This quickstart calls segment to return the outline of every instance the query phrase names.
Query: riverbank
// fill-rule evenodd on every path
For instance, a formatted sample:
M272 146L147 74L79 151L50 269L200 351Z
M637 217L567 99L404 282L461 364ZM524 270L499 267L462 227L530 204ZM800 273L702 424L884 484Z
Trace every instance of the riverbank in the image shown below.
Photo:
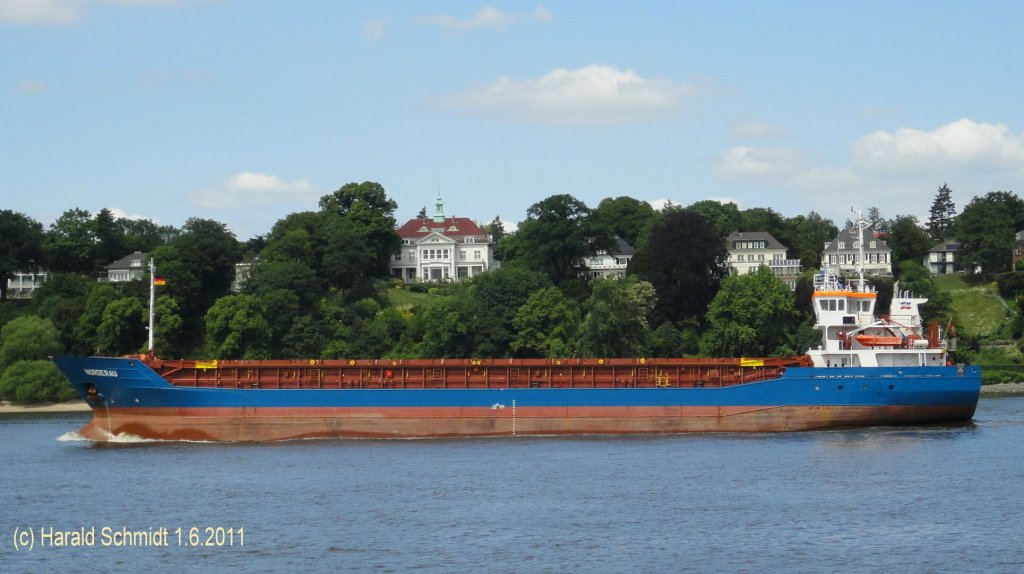
M55 412L87 412L91 408L83 401L75 401L63 403L36 405L19 405L13 404L8 401L0 401L0 413L29 413L36 412L40 413ZM1024 396L1024 382L1018 383L1003 383L981 386L981 396Z
M982 386L981 391L982 396L1020 395L1024 395L1024 383L1019 382L1017 383L1001 383Z
M31 413L36 412L40 413L75 412L87 412L91 408L83 401L77 400L72 402L34 405L20 405L14 404L8 401L0 401L0 414L5 413Z

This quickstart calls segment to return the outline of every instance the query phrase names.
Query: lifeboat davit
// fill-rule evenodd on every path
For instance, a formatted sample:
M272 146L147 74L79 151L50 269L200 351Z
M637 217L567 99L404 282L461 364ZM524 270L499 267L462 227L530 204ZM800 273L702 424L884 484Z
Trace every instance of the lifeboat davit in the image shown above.
M904 341L903 337L897 336L882 336L861 334L854 337L857 342L864 346L872 347L873 346L902 346Z

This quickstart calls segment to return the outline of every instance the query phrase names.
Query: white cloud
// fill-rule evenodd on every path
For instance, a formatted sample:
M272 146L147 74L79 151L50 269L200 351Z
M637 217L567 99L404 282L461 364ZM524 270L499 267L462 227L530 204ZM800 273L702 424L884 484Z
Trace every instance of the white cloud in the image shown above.
M727 150L718 156L716 163L716 169L719 175L726 179L749 179L767 181L777 181L791 179L808 167L808 161L799 150L788 148L760 148L741 146L737 146Z
M730 133L732 137L736 139L753 140L760 140L779 139L788 137L788 132L780 126L761 120L749 119L735 122L732 126Z
M17 93L25 95L36 95L45 93L49 91L49 86L44 82L32 79L27 79L18 83L15 87Z
M696 96L698 89L690 84L660 79L645 79L632 70L621 70L605 65L590 65L574 70L559 68L537 79L517 80L506 77L467 92L450 96L440 101L441 106L504 119L554 125L603 125L627 123L666 117L678 112L686 98Z
M125 219L133 221L150 220L155 223L159 223L158 219L141 215L139 214L129 213L119 208L109 208L109 210L115 219Z
M39 25L67 25L76 23L81 19L83 11L88 4L109 4L119 6L141 6L156 5L165 6L177 4L179 0L0 0L0 23Z
M79 17L80 0L0 0L0 22L20 24L65 25L78 21Z
M288 202L315 202L319 196L308 180L303 178L290 181L268 174L256 172L242 172L230 176L218 186L196 190L188 194L187 198L190 203L205 208L223 208L249 205Z
M967 119L960 119L930 131L907 128L898 129L893 133L878 131L862 137L853 144L854 162L859 168L872 171L903 172L937 168L946 169L953 167L967 169L1024 168L1024 133L1014 135L1005 124L980 123Z
M387 30L391 25L391 20L386 17L377 17L363 24L363 35L372 42L375 43L381 40L385 34Z
M879 206L887 217L906 214L922 217L935 190L946 181L955 189L962 189L967 197L996 189L1011 189L1024 183L1024 133L1014 133L1005 125L961 119L930 130L903 128L891 132L879 131L859 137L850 145L851 155L846 165L826 166L799 149L778 147L732 147L719 154L715 161L716 174L722 179L754 183L771 189L821 213L836 213L836 206Z
M526 22L538 22L543 23L550 22L553 18L550 12L542 6L538 6L533 12L526 14L515 14L504 12L493 6L484 6L469 18L460 19L449 15L438 15L417 17L416 21L421 24L437 26L447 31L462 32L485 29L503 30L513 25Z

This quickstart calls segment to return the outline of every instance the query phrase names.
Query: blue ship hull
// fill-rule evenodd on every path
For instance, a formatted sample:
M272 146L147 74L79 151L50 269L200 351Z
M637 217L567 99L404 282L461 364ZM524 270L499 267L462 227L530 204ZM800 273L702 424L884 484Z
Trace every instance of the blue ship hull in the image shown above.
M788 366L778 377L726 386L663 386L639 388L340 388L214 388L171 384L139 358L57 357L53 359L80 395L94 407L94 417L82 434L101 441L125 432L149 438L227 441L255 441L334 436L361 437L404 437L701 432L778 432L837 427L912 424L968 420L974 415L982 379L978 366L817 368Z

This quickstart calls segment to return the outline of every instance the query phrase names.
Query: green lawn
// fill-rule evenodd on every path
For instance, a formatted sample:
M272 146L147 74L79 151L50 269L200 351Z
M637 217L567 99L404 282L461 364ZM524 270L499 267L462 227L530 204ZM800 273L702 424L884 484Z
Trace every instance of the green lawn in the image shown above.
M949 292L960 289L965 289L969 287L963 280L961 275L956 274L950 274L946 275L937 275L933 277L933 284L942 292Z
M995 335L1007 318L1007 311L998 295L993 288L989 287L958 288L950 291L951 307L955 314L955 323L959 332L965 335L976 335L984 337Z
M387 290L387 297L390 305L394 307L409 306L415 308L419 308L426 304L433 296L428 293L420 293L411 291L407 289L398 289L392 288Z

